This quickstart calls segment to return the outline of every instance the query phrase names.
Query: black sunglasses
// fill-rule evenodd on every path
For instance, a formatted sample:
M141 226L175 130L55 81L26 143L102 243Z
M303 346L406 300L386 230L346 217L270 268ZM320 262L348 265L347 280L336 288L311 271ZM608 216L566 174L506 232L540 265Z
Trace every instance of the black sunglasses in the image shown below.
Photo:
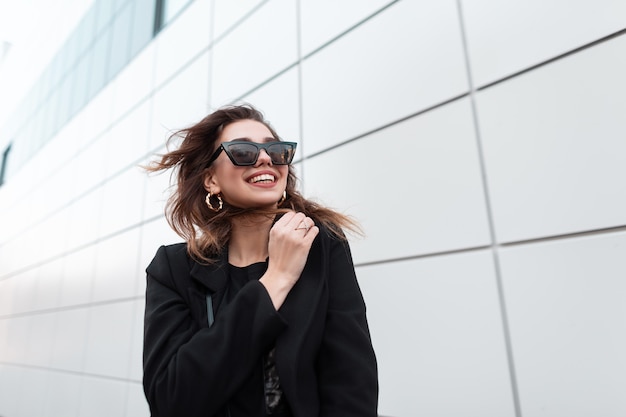
M222 150L225 152L234 165L239 166L250 166L256 164L261 148L266 151L274 165L287 165L291 163L295 154L297 143L293 142L285 142L279 141L263 143L235 141L229 142L222 142L217 150L213 154L207 163L207 167L211 165L217 158Z

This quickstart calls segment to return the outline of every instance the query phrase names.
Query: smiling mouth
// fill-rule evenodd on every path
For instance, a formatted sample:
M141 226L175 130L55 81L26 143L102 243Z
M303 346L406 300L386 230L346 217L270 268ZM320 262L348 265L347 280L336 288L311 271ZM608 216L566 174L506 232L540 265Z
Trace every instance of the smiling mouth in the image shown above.
M271 183L275 182L275 178L273 175L267 174L263 174L251 178L247 181L252 184L263 183Z

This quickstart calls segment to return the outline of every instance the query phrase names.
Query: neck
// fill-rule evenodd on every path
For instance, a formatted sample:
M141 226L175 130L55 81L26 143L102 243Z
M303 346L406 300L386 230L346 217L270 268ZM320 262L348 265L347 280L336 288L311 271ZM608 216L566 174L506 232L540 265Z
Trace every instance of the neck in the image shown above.
M268 256L268 249L269 233L274 219L261 216L249 217L247 216L233 219L228 251L228 260L232 265L239 266L246 266L256 262L265 261Z

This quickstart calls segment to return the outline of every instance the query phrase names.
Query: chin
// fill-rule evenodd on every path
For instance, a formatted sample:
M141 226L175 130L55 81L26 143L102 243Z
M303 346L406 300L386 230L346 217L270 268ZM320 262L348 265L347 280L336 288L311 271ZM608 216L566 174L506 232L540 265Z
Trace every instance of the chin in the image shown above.
M238 204L232 204L232 206L242 209L270 209L277 208L278 204L277 201L269 201L267 202L260 202L252 203L244 204L246 203Z

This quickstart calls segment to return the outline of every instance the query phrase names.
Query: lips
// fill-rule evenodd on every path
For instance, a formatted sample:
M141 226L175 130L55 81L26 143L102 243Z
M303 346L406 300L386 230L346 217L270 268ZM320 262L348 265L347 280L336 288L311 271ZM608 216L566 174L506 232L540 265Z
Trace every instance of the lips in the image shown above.
M265 173L264 174L256 175L247 180L249 181L248 182L253 184L264 183L271 183L275 182L276 179L274 175Z

